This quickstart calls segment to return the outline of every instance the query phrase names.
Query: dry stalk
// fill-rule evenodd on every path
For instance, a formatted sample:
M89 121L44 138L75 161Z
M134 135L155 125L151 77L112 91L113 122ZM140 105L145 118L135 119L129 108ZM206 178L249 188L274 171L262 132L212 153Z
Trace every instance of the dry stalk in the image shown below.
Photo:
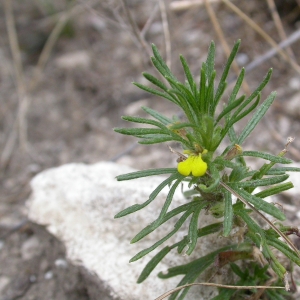
M220 40L225 53L226 53L227 58L229 57L231 50L229 47L222 29L214 11L212 8L209 0L204 0L205 5L210 18L218 37ZM247 94L250 94L250 91L249 86L245 80L244 80L242 85L244 89ZM232 66L237 75L239 74L239 68L235 60L234 59Z
M287 37L282 23L275 4L274 1L275 0L266 0L268 4L274 22L281 40L285 40ZM295 61L295 56L291 48L289 47L287 47L287 52Z
M236 6L228 0L221 0L233 11L242 19L254 30L266 40L271 46L275 48L278 53L284 60L288 62L295 71L300 74L300 69L299 65L292 60L290 56L286 54L286 52L282 50L274 40L259 26L253 21L243 12Z
M169 27L166 10L166 6L165 5L164 0L158 0L159 5L160 9L162 22L164 35L165 39L166 55L166 62L170 69L171 69L171 43Z

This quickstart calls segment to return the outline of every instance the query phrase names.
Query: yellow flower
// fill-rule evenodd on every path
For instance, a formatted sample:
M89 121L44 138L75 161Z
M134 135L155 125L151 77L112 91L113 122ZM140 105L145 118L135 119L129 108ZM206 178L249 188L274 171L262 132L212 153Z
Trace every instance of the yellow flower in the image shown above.
M201 154L197 155L190 155L187 159L183 161L178 163L178 167L177 168L179 173L185 176L189 176L192 173L193 176L198 177L202 176L206 173L207 167L207 163L202 160Z

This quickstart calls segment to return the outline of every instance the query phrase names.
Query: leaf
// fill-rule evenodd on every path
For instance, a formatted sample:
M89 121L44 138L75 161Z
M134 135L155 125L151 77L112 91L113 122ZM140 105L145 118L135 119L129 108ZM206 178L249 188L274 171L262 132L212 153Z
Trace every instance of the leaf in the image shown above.
M237 95L239 91L243 81L245 73L245 68L242 68L240 73L237 79L234 87L229 97L228 103L229 105L234 101L235 101Z
M255 208L268 214L271 215L276 218L283 221L286 218L283 212L276 207L274 205L267 202L262 199L251 194L242 189L236 189L237 193L241 195L243 197L249 202L254 205ZM229 185L233 187L234 190L235 188L234 183Z
M286 174L284 175L283 175L272 177L261 179L244 181L242 182L233 183L239 188L252 187L267 186L279 183L286 180L286 179L290 176Z
M187 62L185 58L181 55L180 54L180 58L183 68L191 90L194 90L195 85L196 85L195 83L189 67Z
M194 250L196 246L198 238L198 223L199 215L203 207L207 205L206 204L205 202L196 207L195 211L194 211L190 222L188 235L187 238L189 241L188 248L186 252L186 255L190 255Z
M154 110L150 108L142 106L142 109L147 112L147 113L155 118L163 124L166 125L168 125L172 123L172 120L166 117Z
M174 141L174 137L173 139L171 136L160 136L162 137L150 138L144 138L144 139L139 141L138 143L141 144L147 145L161 143L165 142Z
M152 50L155 58L159 64L160 64L164 71L165 72L161 74L165 76L167 73L167 76L171 77L172 79L177 80L175 76L172 73L168 67L165 62L162 58L157 48L153 43L152 46Z
M143 75L146 79L152 83L166 92L167 92L168 89L165 84L152 75L145 72L144 71Z
M224 219L223 226L223 236L227 237L230 233L232 228L233 220L233 213L232 200L231 193L228 191L226 190L224 191L225 201Z
M200 73L200 88L199 86L200 91L199 92L198 105L200 109L200 113L203 114L204 114L207 112L206 109L206 83L207 79L205 69L206 69L205 64L204 62L202 65L202 67Z
M224 86L226 86L226 79L228 75L231 65L238 51L241 42L239 39L235 44L230 54L223 71L222 76L219 83L215 96L213 106L213 113L224 91Z
M135 136L149 134L162 134L166 133L165 131L161 129L147 128L115 128L114 131L125 135L130 135Z
M177 175L177 179L175 183L174 183L170 189L165 202L161 211L158 219L156 220L160 222L161 222L165 216L168 209L173 199L173 194L174 196L175 191L178 186L182 181L182 180L186 177L178 173Z
M159 224L159 226L163 224L176 215L186 211L192 209L193 207L198 205L198 203L194 201L193 201L186 204L179 206L167 213L163 219ZM140 240L152 232L157 228L156 225L158 225L154 222L153 222L141 230L131 241L131 243L134 243Z
M267 234L267 242L270 246L274 247L284 254L286 257L293 261L293 262L299 266L300 266L300 259L297 254L293 251L284 243L276 238L272 236L268 236Z
M174 226L174 229L170 232L163 238L158 241L150 247L147 248L143 250L138 253L133 257L130 260L130 262L134 262L134 261L138 260L157 248L159 246L176 233L180 228L188 217L192 212L192 209L190 208L184 213L176 223ZM157 219L153 224L152 230L153 228L153 230L162 224ZM136 238L135 242L137 240Z
M223 226L223 223L221 222L217 222L219 223L214 223L199 229L198 230L197 234L198 238L211 234L215 233L219 231L220 231ZM174 247L178 247L177 250L179 254L184 250L189 241L188 242L187 234L181 241L173 245L172 248Z
M206 235L218 232L222 227L222 222L216 222L218 223L214 223L199 229L198 230L198 238L199 238Z
M122 119L126 121L133 122L133 123L146 124L156 126L166 131L170 130L163 124L154 120L144 118L128 116L123 116Z
M300 168L294 167L281 167L277 168L274 168L270 170L265 174L269 175L281 175L281 172L300 172Z
M189 283L193 283L199 276L203 272L212 264L215 262L216 257L219 253L230 249L233 250L238 246L236 245L231 245L219 249L189 263L185 265L178 266L168 269L168 273L164 273L160 272L157 277L164 279L172 277L179 275L185 274L185 275L178 284L177 286L182 286ZM169 300L175 300L179 293L182 293L178 299L184 299L185 295L187 294L190 287L187 287L181 292L180 290L174 293L170 296Z
M262 158L266 160L268 160L272 162L284 164L289 164L293 162L292 160L282 157L276 156L266 153L255 151L244 151L242 155L243 156L248 156Z
M129 173L120 175L115 178L119 181L120 181L136 179L138 178L152 176L156 175L169 174L177 173L177 169L175 168L161 168L159 169L151 169Z
M260 192L255 194L256 197L264 198L267 197L274 195L276 195L286 190L293 188L295 186L290 182L286 182L288 183L279 184L281 185L274 186L268 189L266 189Z
M147 92L157 96L162 97L178 105L178 101L167 93L165 92L161 92L157 90L146 86L135 82L133 82L134 85Z
M206 63L206 76L207 78L211 78L213 71L214 73L215 57L215 45L214 41L211 41L211 43L209 47L208 52L207 59L205 65Z
M243 102L245 98L245 95L242 96L236 100L232 102L225 107L225 108L220 114L216 120L216 123L218 123L223 117L229 113Z
M149 195L149 199L145 202L141 204L135 204L123 210L114 216L114 218L119 218L137 211L145 207L152 202L161 191L163 188L170 184L180 176L176 171L175 175L174 172L170 177L165 180Z
M168 246L167 246L157 253L147 264L144 268L137 281L137 283L140 283L144 281L150 274L154 269L166 255L170 252L171 248Z
M240 120L244 118L246 116L256 108L260 101L260 96L261 98L260 93L257 98L253 104L247 109L246 109L234 117L233 115L232 118L232 122L230 122L231 126L236 123Z
M241 145L254 129L259 122L265 114L275 99L276 95L276 92L274 92L269 95L269 96L256 111L254 115L253 116L240 135L238 139L237 144Z

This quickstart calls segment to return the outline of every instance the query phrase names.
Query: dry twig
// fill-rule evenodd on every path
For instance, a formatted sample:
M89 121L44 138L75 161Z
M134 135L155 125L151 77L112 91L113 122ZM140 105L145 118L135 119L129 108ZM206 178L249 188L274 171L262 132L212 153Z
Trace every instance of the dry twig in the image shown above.
M148 55L149 56L151 56L151 53L149 48L147 45L147 43L144 38L141 34L133 18L125 0L122 0L122 3L126 14L129 22L131 26L133 33L139 42L142 47Z
M166 7L164 1L165 0L158 0L161 13L161 16L164 34L165 39L166 53L166 62L170 69L171 69L171 43L169 27L167 18Z
M250 18L236 6L228 0L222 0L227 6L244 20L248 25L265 39L271 46L275 48L282 58L290 64L294 70L300 74L300 67L292 60L290 56L286 54L268 34Z
M275 4L274 1L275 0L267 0L268 5L274 22L281 40L285 40L287 37L285 32L279 15ZM289 47L287 47L287 52L295 61L295 56L291 48Z
M3 170L6 169L18 139L19 138L21 149L27 149L27 122L26 118L28 107L28 99L26 93L23 70L21 55L15 24L12 4L12 0L5 0L4 5L6 26L9 40L9 43L13 59L14 71L18 96L18 111L15 122L13 122L13 125L2 152L0 160L1 164Z
M226 40L223 32L221 28L220 24L217 19L216 15L210 4L210 1L208 0L204 0L206 8L212 23L217 34L221 42L223 48L226 54L227 58L229 57L231 51ZM250 90L248 85L246 81L244 80L242 84L242 85L244 89L247 94L250 94ZM237 75L239 74L239 68L236 62L237 61L233 61L233 65L232 63L233 68Z

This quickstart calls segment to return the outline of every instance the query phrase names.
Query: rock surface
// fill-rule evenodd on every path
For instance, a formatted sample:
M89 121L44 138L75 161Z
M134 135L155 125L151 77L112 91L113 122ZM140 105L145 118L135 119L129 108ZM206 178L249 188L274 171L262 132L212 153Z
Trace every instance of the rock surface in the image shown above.
M29 218L38 224L45 225L50 232L65 243L68 259L74 263L83 266L83 274L89 285L90 298L97 300L101 294L101 299L122 299L126 300L145 299L154 299L174 287L180 282L181 276L166 280L158 279L156 274L173 266L188 262L194 257L183 257L175 251L166 256L146 281L141 284L136 284L136 280L145 265L153 255L148 255L135 263L129 264L129 260L139 251L150 246L173 228L174 223L165 224L136 244L131 245L130 241L134 235L157 217L169 189L164 190L150 206L138 212L120 219L113 219L114 215L123 209L135 203L141 203L147 200L149 195L158 184L162 182L163 177L149 177L131 181L116 182L115 176L134 171L128 167L112 163L99 163L94 165L71 164L48 170L41 173L34 178L31 183L33 192L31 197L27 203ZM202 241L194 253L199 257L224 244L223 239L210 236L206 240ZM192 287L186 299L211 299L216 292L213 288L202 288L198 286ZM178 188L173 201L173 207L185 202ZM182 230L173 238L172 242L180 240L188 228L183 226ZM202 226L206 226L208 217L203 215L201 219Z

